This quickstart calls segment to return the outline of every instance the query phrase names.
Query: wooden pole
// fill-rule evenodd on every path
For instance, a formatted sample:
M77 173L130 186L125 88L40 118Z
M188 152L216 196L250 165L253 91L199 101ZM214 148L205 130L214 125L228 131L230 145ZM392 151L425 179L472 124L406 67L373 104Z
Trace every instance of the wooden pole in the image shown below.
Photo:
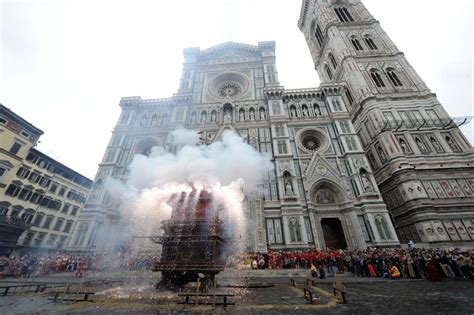
M217 284L217 280L214 276L214 292L213 301L213 305L215 308L216 300L216 292Z
M197 281L196 292L196 298L195 305L197 306L198 304L199 294L200 280L198 277Z

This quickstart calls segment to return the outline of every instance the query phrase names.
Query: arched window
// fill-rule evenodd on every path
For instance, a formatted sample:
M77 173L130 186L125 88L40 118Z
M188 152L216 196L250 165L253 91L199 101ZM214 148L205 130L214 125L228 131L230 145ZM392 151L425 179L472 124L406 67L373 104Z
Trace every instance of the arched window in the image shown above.
M324 38L323 34L319 25L317 23L315 31L315 36L320 47L322 47L322 46L324 42Z
M353 18L346 7L342 7L340 8L336 8L334 9L337 16L341 22L354 22L354 20Z
M354 20L346 7L341 8L343 9L343 11L348 19L352 22L354 21Z
M380 219L379 221L377 217L376 219L375 222L377 230L379 235L382 240L385 240L386 238L381 226Z
M374 70L372 70L370 74L373 80L377 87L381 88L386 86L383 80L378 72Z
M355 139L353 137L349 137L347 138L346 139L346 143L349 151L353 151L357 150L357 145Z
M337 64L338 65L336 60L332 53L328 53L330 54L328 55L331 62L335 70L337 68Z
M293 242L300 242L301 240L301 236L300 225L297 218L295 217L291 217L289 221L290 239Z
M350 105L352 105L354 101L353 97L352 96L352 95L348 89L346 89L345 92L346 98L347 98Z
M368 36L366 36L365 39L365 41L367 45L369 48L369 49L373 50L377 50L378 48L372 38Z
M387 69L387 74L390 80L395 87L399 87L403 86L402 82L399 79L394 69L390 68Z
M284 126L280 124L276 125L275 126L275 133L277 137L283 137L285 134L284 130Z
M391 239L392 237L386 221L381 215L377 215L379 216L376 216L375 221L378 233L379 233L380 237L382 240Z
M363 51L363 48L358 39L354 37L352 37L351 40L353 46L355 50L359 51Z
M332 73L329 67L327 66L329 65L325 65L325 70L330 80L332 80Z
M340 100L334 99L332 100L333 110L336 111L343 111L343 109L339 101Z
M288 149L287 144L285 140L280 140L282 141L277 141L277 145L278 153L281 154L286 154L288 153Z

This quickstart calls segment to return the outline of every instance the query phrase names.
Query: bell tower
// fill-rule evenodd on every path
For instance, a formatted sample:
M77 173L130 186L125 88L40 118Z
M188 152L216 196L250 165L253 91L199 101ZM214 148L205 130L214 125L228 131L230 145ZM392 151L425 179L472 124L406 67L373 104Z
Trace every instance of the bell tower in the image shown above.
M473 242L474 235L474 150L458 127L469 120L451 118L399 49L391 40L374 17L368 11L360 0L303 0L298 26L304 35L323 86L335 84L344 86L343 97L372 168L379 188L389 209L401 242L405 243L410 239L416 242L442 244L456 242Z

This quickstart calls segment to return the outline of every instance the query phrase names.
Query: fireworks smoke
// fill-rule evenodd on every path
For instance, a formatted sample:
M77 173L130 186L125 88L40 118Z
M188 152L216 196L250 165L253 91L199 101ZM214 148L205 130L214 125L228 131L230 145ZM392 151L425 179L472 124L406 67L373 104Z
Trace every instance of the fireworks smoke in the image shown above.
M129 173L125 183L120 183L111 179L107 180L106 187L113 197L120 199L122 215L129 223L129 233L140 234L156 235L160 222L170 218L172 208L167 203L172 195L176 193L205 189L212 193L214 197L224 205L228 211L234 227L240 235L245 235L243 203L244 198L258 192L259 186L262 182L262 175L273 168L269 155L263 155L258 152L235 133L231 131L225 131L222 135L222 139L207 146L197 145L198 137L197 132L182 129L172 132L173 144L181 148L175 153L171 153L160 147L154 147L149 157L137 153L129 167Z

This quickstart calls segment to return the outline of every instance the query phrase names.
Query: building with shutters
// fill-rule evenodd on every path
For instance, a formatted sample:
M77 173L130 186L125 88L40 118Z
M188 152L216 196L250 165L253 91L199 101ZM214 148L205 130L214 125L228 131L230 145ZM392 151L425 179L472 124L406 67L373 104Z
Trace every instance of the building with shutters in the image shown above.
M34 148L43 132L4 106L0 105L0 175L0 238L2 254L22 254L27 252L56 251L66 249L74 227L92 183L91 180L69 168ZM8 239L7 243L1 239Z

